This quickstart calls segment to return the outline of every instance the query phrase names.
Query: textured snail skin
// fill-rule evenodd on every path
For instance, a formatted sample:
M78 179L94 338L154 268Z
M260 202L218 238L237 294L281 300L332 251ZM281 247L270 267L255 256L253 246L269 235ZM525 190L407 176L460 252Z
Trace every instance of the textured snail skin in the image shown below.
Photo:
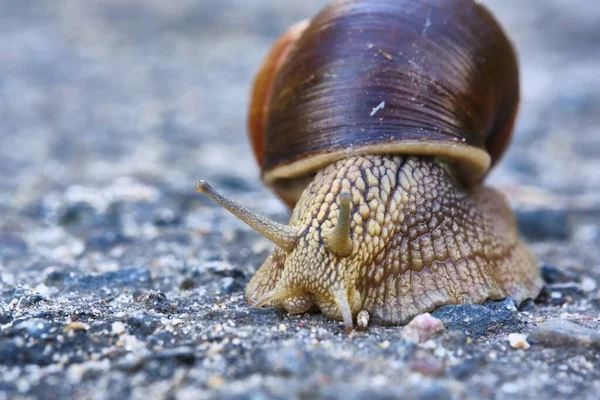
M298 314L316 307L331 318L342 319L347 332L353 329L353 320L361 310L369 313L373 322L388 325L404 324L416 315L444 304L477 303L509 296L518 301L536 297L543 285L536 260L519 239L513 216L501 194L482 185L483 178L503 154L510 140L519 102L519 74L516 55L502 28L484 6L473 0L335 0L310 21L303 21L286 30L267 56L254 81L248 125L251 143L264 180L293 210L289 226L273 223L202 185L197 188L222 205L278 246L255 274L245 292L250 303L256 306L271 305Z
M246 295L251 303L271 292L273 306L282 307L291 313L302 313L316 306L326 315L335 319L344 319L341 304L346 299L353 317L362 310L369 311L374 322L386 325L404 324L414 316L443 304L480 303L488 299L500 299L509 296L519 301L536 296L543 285L535 259L519 239L512 214L500 193L480 185L465 190L444 166L434 158L415 156L352 156L322 169L302 195L291 216L290 226L299 228L299 240L290 252L276 248L247 286ZM324 246L324 233L337 224L339 196L343 189L351 194L351 227L352 253L346 257L338 257Z

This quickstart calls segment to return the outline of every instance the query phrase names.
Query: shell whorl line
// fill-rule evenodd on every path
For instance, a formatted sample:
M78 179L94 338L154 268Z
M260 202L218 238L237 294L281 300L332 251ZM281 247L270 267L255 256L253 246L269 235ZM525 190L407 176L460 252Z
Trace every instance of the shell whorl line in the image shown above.
M264 183L270 186L292 207L297 202L309 176L330 164L351 155L400 154L436 156L456 166L456 175L463 184L471 186L479 183L504 152L509 142L519 103L519 75L516 54L510 41L492 14L476 0L345 0L334 1L309 21L303 21L291 27L281 36L268 54L255 80L249 118L249 133Z

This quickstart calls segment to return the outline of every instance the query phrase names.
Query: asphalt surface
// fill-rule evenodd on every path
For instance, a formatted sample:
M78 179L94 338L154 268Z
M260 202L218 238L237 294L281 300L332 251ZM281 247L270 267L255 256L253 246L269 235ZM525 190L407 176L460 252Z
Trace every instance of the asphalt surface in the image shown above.
M437 399L488 398L506 399L547 398L594 399L600 390L600 89L600 3L594 0L485 1L501 22L518 49L522 75L522 105L511 148L487 181L509 195L524 237L541 262L547 286L538 300L517 306L511 301L441 308L432 313L446 325L443 332L418 340L410 328L373 326L348 336L339 323L315 314L292 316L276 310L249 308L242 294L246 283L271 250L273 245L192 190L194 182L201 178L245 204L283 223L289 216L287 209L262 185L245 134L245 119L252 76L276 36L295 21L316 14L324 1L212 1L202 0L61 1L0 0L0 399L29 398L157 399L170 398L392 398Z

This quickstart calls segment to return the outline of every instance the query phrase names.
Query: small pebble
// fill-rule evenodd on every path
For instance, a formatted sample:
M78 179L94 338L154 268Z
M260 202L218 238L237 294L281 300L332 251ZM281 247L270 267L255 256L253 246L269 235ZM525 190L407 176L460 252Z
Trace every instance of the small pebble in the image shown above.
M207 385L209 389L215 390L219 388L224 384L224 380L223 377L219 376L213 376L207 380Z
M16 387L19 393L26 393L30 390L31 386L31 383L26 380L28 379L21 378L16 381Z
M459 330L472 337L477 338L494 333L499 333L503 330L508 331L516 331L523 326L517 315L519 310L515 307L515 301L509 298L499 301L487 301L480 305L476 304L443 305L437 308L431 313L433 317L440 319L443 323L446 330Z
M121 347L128 351L138 351L145 348L146 344L142 341L136 338L135 336L127 334L123 334L116 343L116 347Z
M385 349L390 348L388 347L392 344L387 340L384 341L379 343L378 345L381 349Z
M155 225L160 226L164 226L176 223L178 222L176 214L172 210L168 208L159 208L154 212L153 221Z
M370 317L369 313L365 310L363 310L358 313L356 320L358 330L365 330L368 326L369 321Z
M577 277L572 273L568 270L563 268L559 268L555 266L547 264L545 264L540 267L542 277L546 283L551 284L563 283L574 282Z
M597 285L596 281L591 278L587 277L583 277L581 280L581 284L580 285L582 290L587 293L595 291L597 289Z
M34 288L35 292L36 292L42 295L47 295L49 291L49 289L44 283L40 283Z
M78 331L84 331L88 329L89 329L89 325L78 321L76 321L68 324L63 328L63 332Z
M283 324L280 324L279 327L279 331L281 332L285 332L287 331L287 327Z
M444 331L445 328L443 322L439 319L434 317L428 313L424 313L413 318L403 330L403 336L408 342L419 343L424 342L434 337L438 333Z
M540 323L537 328L532 331L528 336L530 343L538 343L550 347L571 346L576 345L600 349L600 333L594 330L560 318L552 318Z
M118 322L114 322L111 326L113 335L120 335L124 333L125 331L125 326L122 322L116 321Z
M530 348L530 344L527 342L526 338L523 334L517 333L511 333L508 335L508 339L511 347L515 349L519 349L526 350Z
M445 368L443 359L430 354L425 352L417 354L408 361L408 365L412 371L417 372L423 375L428 376L434 377L443 375Z

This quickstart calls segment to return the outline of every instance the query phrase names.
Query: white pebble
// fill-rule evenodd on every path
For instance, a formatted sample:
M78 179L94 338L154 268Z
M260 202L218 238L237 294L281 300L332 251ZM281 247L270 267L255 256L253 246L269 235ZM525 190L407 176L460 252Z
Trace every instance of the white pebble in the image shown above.
M526 350L530 348L530 344L527 342L526 338L523 334L517 333L511 333L508 335L508 339L511 347L515 349L519 349Z
M585 292L592 292L596 290L597 286L597 285L596 281L591 278L587 277L583 277L581 281L581 289Z
M366 330L367 327L369 322L370 316L368 312L364 310L363 310L358 313L356 320L357 322L357 326L358 330Z
M125 325L121 322L117 321L112 324L112 334L116 335L120 335L124 333L125 331Z

